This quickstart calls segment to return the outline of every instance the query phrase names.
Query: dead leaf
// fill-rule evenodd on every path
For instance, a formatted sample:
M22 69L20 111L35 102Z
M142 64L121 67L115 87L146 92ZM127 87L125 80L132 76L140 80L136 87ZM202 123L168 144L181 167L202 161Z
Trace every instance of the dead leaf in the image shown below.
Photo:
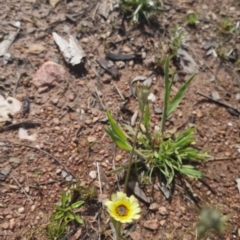
M11 45L14 41L18 34L18 32L10 32L7 38L8 39L3 40L0 44L0 56L1 56L5 55L8 51Z
M197 73L199 72L197 63L195 61L189 54L187 51L181 48L179 48L177 52L177 54L180 59L180 64L185 72L188 74L192 74Z
M139 183L135 181L132 181L128 183L128 187L133 191L136 196L142 200L147 203L150 203L150 201L144 192L140 187Z
M21 102L16 99L12 97L9 97L5 99L1 94L0 96L0 123L3 122L11 121L11 116L15 115L15 114L21 110L21 106L22 106Z
M54 40L58 46L64 57L67 62L74 66L79 64L83 61L82 60L86 55L82 48L78 43L74 36L70 35L69 37L69 41L67 41L59 35L56 33L54 32L52 33Z
M106 19L108 19L108 18L110 11L110 5L108 1L105 1L101 3L100 4L98 8L98 13Z

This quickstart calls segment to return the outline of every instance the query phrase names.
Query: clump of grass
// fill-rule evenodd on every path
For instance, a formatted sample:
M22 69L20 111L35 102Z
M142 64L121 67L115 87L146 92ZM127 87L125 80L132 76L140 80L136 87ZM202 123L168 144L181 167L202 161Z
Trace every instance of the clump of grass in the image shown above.
M231 216L229 215L225 215L223 216L221 212L219 210L212 208L206 208L202 210L200 214L200 218L196 228L197 239L202 239L209 230L214 230L217 235L220 236L222 236L221 235L225 229L227 221L229 220Z
M162 117L159 127L159 131L155 132L150 132L150 110L148 100L149 92L147 88L143 86L138 89L138 103L141 114L139 125L136 131L129 125L124 126L128 133L128 134L118 125L109 112L107 113L110 124L106 129L107 133L116 144L122 149L131 153L127 175L125 181L125 187L127 184L133 153L141 157L145 162L149 170L149 180L155 172L162 173L165 177L167 181L167 185L171 184L176 174L182 174L192 178L201 178L204 174L195 168L191 163L204 160L210 156L204 152L195 149L192 145L195 141L194 133L194 129L190 128L175 136L170 135L166 133L166 122L168 117L174 112L185 95L187 88L195 76L190 77L181 87L175 96L170 100L170 95L175 73L171 74L171 79L169 72L169 59L168 57L165 64L164 73L165 88L164 95L164 105Z
M231 34L236 30L236 27L233 22L231 18L227 17L224 17L220 22L218 28L219 28L219 32L222 34L226 35Z
M142 22L144 19L148 22L149 22L149 18L157 13L159 13L163 11L159 10L158 5L155 1L151 0L121 0L119 5L121 10L129 17L132 18L133 22L138 23Z
M73 197L73 193L69 193L63 192L61 196L61 198L60 205L55 206L55 212L52 216L50 222L47 224L46 229L46 237L49 239L53 240L58 239L64 236L67 232L67 228L68 224L73 223L82 224L83 222L79 214L75 213L75 210L81 207L84 203L84 201L74 201Z
M191 26L196 26L198 22L198 15L197 13L193 11L189 11L187 14L186 20L188 25Z
M177 25L177 26L174 27L172 35L170 42L171 57L169 58L173 58L177 56L177 52L181 45L183 41L185 34L186 36L186 31L185 33L184 29Z

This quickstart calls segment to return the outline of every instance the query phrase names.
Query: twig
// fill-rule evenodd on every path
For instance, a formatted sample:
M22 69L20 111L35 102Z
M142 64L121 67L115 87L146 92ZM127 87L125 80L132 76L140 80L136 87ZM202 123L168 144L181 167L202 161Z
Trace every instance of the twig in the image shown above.
M236 113L240 115L240 111L232 106L228 104L221 102L218 100L216 100L208 96L207 96L204 94L200 92L198 92L196 93L216 103L227 108L229 108L236 112Z
M99 95L98 90L95 86L95 93L97 94L95 94L97 97L101 106L103 109L103 110L107 110L106 109L104 105L100 96Z
M17 73L18 77L17 75L17 79L14 90L14 97L16 95L18 86L19 86L19 83L23 74L24 73Z
M239 157L221 157L219 158L213 158L209 159L206 161L203 162L206 163L218 161L232 160L239 159Z
M119 95L122 99L124 102L125 99L118 88L114 83L113 85L117 91Z
M23 147L21 146L29 148L34 149L44 154L50 158L54 160L53 163L57 163L58 165L62 166L65 171L69 174L71 175L76 179L75 175L70 172L63 164L52 155L49 153L39 148L28 145L23 144L15 143L9 141L5 141L1 139L0 140L0 147L6 147L4 146L11 147L16 146ZM1 144L2 143L4 144Z
M102 190L102 186L100 173L99 166L99 162L97 162L97 166L98 178L100 191L101 197L103 193Z
M23 192L28 199L31 204L33 204L33 202L30 197L26 192L24 189L14 176L12 176L13 180L16 182L19 187L20 188L21 188Z

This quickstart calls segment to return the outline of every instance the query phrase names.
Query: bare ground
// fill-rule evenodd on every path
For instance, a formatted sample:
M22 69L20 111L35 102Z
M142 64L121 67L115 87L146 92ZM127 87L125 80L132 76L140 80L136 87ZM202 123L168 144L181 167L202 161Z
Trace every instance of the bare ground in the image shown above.
M216 160L204 163L198 166L206 175L202 181L190 180L186 178L182 182L177 180L171 201L167 200L159 190L149 185L144 186L144 191L159 210L151 211L148 205L141 201L142 218L132 226L131 230L142 239L195 239L194 227L198 219L200 207L215 207L221 210L223 214L231 214L231 218L222 239L238 239L240 235L240 197L235 179L239 178L240 167L239 148L239 114L202 96L198 92L210 97L215 90L220 96L220 101L232 106L237 110L239 105L236 96L239 92L240 81L239 68L234 62L219 56L220 48L228 52L233 48L239 58L240 47L239 28L232 34L224 34L219 24L226 14L235 25L240 21L240 10L239 1L169 1L164 4L166 11L155 20L154 24L136 26L127 21L122 21L122 16L118 9L111 11L107 20L98 14L98 1L61 1L54 9L46 2L31 0L11 0L6 2L0 1L2 7L0 11L0 41L12 31L19 32L9 51L12 59L4 64L2 58L0 64L0 90L9 95L23 102L27 95L30 100L30 114L20 113L14 116L12 123L27 121L36 122L42 125L31 129L29 133L37 133L37 140L33 142L19 140L17 130L5 130L0 133L0 168L11 171L0 181L0 239L45 239L44 229L55 206L60 199L61 192L68 189L76 181L86 186L95 186L100 197L100 184L98 177L94 180L88 175L92 171L97 171L97 162L100 166L100 173L103 196L108 197L119 188L115 174L109 174L114 165L119 166L128 159L128 155L117 148L105 134L106 116L104 109L109 109L119 122L129 122L137 107L137 102L130 92L130 83L137 76L153 77L152 91L156 97L156 101L152 104L151 115L152 127L158 124L161 116L153 111L153 105L163 108L163 77L161 69L151 62L152 57L161 58L167 51L173 29L176 24L184 28L187 33L184 44L188 52L197 63L199 71L180 106L168 122L169 129L174 128L178 131L184 130L189 126L196 126L197 147L208 151ZM65 239L98 239L100 227L102 239L110 239L109 232L108 216L100 204L96 201L87 205L80 211L85 223L77 229L78 234ZM40 93L32 84L33 75L45 61L53 61L62 65L67 72L64 83L46 92ZM68 31L76 37L87 55L85 64L74 68L65 62L52 37L52 32L56 32L67 39ZM105 52L138 53L142 56L138 59L114 64L120 75L116 80L100 67L97 60L105 58ZM194 28L187 26L185 18L189 9L199 12L199 24ZM177 90L186 79L186 72L176 63L179 70L174 85ZM207 57L203 46L208 40L213 40L218 57L210 53ZM220 239L210 232L205 239ZM14 27L16 21L21 21L21 29ZM146 228L146 223L157 227L153 230ZM98 211L101 217L99 221L94 217ZM42 47L33 50L31 47L36 44ZM94 143L90 146L88 140L90 136ZM132 234L130 239L138 239Z

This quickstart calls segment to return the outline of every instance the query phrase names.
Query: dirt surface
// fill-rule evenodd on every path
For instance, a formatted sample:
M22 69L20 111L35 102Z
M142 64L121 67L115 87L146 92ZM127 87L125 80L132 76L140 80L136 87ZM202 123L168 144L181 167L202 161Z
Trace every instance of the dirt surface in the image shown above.
M113 8L114 1L60 1L54 9L47 1L29 0L0 0L0 42L7 38L12 31L17 35L8 52L12 55L6 55L0 59L0 93L13 97L26 104L30 103L30 111L16 113L8 124L25 122L24 127L30 127L29 134L38 134L35 141L20 140L18 134L19 125L14 128L8 128L4 125L0 134L0 238L8 240L19 239L45 239L44 230L63 190L68 190L73 183L79 182L84 186L96 186L99 198L106 198L122 187L121 174L118 179L109 171L127 161L128 155L115 147L105 132L106 120L106 109L110 110L119 123L129 122L137 107L137 102L130 90L132 80L138 76L151 77L152 81L151 91L157 99L151 105L151 123L153 128L158 124L161 117L154 109L163 107L163 71L157 63L169 50L170 41L175 25L181 26L186 32L183 43L184 48L195 61L198 73L187 91L187 95L168 122L168 128L180 132L190 126L195 126L197 139L196 147L206 150L216 159L197 166L207 175L200 181L185 178L181 181L177 178L175 189L170 202L156 186L146 185L143 189L151 201L150 205L140 200L142 211L142 217L128 229L131 233L128 239L195 239L194 227L198 220L199 212L202 207L216 207L224 214L231 214L231 218L222 239L240 239L240 196L235 179L240 177L239 99L240 89L239 65L235 62L240 53L240 30L239 26L233 33L226 33L221 23L227 16L235 27L240 23L240 1L163 1L164 13L155 19L152 24L135 25L124 18L118 8ZM106 212L96 200L79 210L85 223L74 231L73 235L64 239L110 239L111 232ZM72 66L65 61L52 36L53 31L67 40L69 34L73 35L86 54L85 61L81 65ZM36 72L47 60L57 63L64 68L63 78L49 87L37 88L33 83ZM119 61L107 62L107 71L100 66L99 60L105 59L108 52L134 55L133 59ZM172 67L179 69L173 87L177 90L189 75L177 60ZM189 10L198 12L198 23L196 27L187 26L186 17ZM212 101L197 93L199 92L209 97L219 98L219 101L232 106L235 110ZM100 13L100 3L109 8L109 16ZM221 239L210 232L205 239ZM225 58L222 52L230 54ZM190 74L195 71L190 66ZM100 213L101 218L96 217L96 213ZM210 52L211 46L214 51Z

